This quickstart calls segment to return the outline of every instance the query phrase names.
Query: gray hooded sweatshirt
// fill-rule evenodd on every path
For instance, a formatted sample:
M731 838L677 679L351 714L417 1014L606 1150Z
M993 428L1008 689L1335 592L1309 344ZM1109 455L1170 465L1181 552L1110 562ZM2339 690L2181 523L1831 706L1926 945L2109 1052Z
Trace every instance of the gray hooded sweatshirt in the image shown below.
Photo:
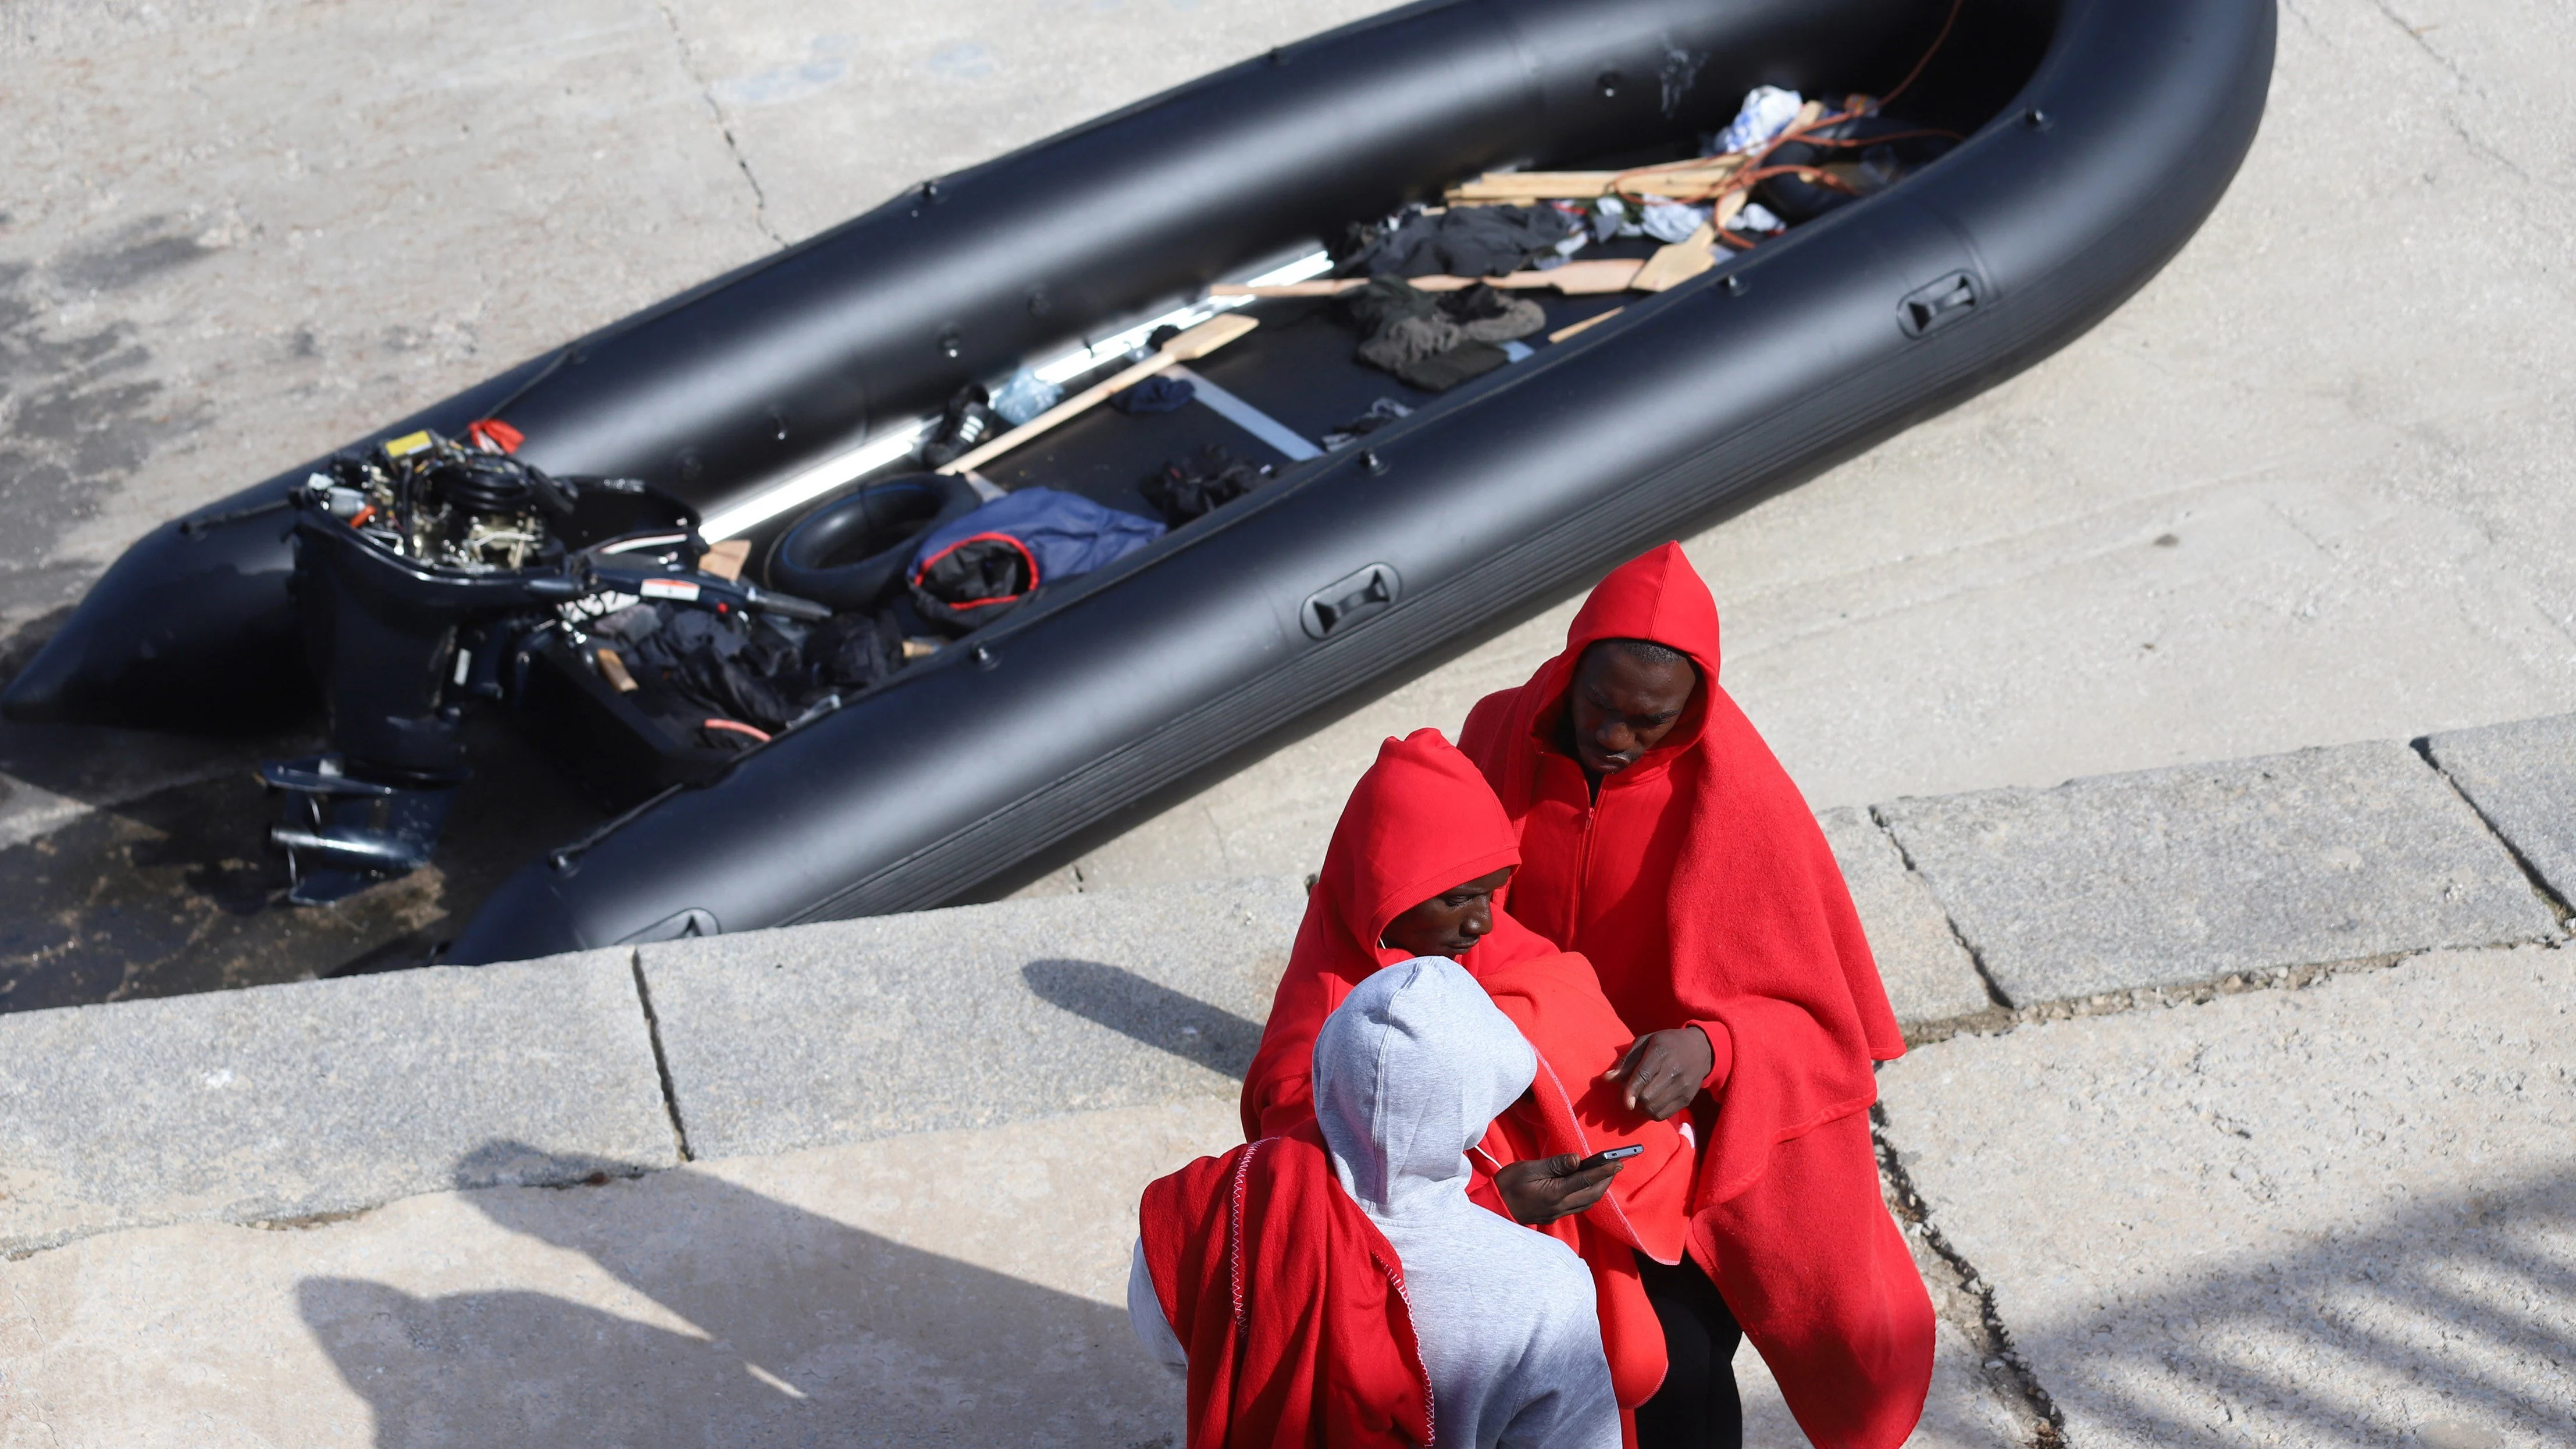
M1344 1186L1394 1246L1403 1265L1410 1314L1433 1390L1435 1435L1440 1446L1618 1449L1618 1413L1598 1325L1591 1273L1569 1247L1470 1203L1468 1150L1533 1081L1533 1049L1467 972L1450 959L1426 956L1383 969L1358 985L1318 1032L1313 1073L1318 1122Z
M1342 1185L1395 1247L1403 1267L1409 1313L1432 1389L1437 1449L1619 1449L1619 1414L1599 1331L1593 1281L1584 1262L1560 1241L1505 1220L1468 1200L1468 1150L1531 1083L1536 1069L1533 1049L1466 971L1447 958L1424 957L1385 968L1361 983L1322 1025L1315 1049L1313 1077L1318 1120ZM1129 1304L1137 1335L1155 1357L1180 1373L1187 1362L1159 1307L1139 1246L1131 1261Z

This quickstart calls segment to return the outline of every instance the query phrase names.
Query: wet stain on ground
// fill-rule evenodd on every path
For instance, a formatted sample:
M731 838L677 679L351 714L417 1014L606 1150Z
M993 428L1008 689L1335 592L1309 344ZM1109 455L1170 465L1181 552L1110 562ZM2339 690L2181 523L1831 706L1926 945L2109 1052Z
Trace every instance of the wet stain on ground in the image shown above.
M168 217L149 217L120 229L95 245L67 253L41 267L29 262L0 262L0 513L10 524L0 541L0 615L39 610L72 595L95 571L95 564L51 557L64 534L97 511L97 499L119 487L161 445L203 425L202 408L171 399L131 321L115 317L87 327L55 327L47 317L63 301L131 288L213 254Z
M164 214L142 218L119 228L99 244L74 250L49 268L65 287L78 292L118 290L213 255L213 251L187 232L182 219Z
M37 839L0 851L0 1013L173 995L423 965L512 870L547 846L577 837L603 818L494 721L476 730L477 776L463 788L432 866L324 908L286 905L287 874L264 838L275 808L251 770L261 751L246 746L239 770L155 792L113 809L92 811Z

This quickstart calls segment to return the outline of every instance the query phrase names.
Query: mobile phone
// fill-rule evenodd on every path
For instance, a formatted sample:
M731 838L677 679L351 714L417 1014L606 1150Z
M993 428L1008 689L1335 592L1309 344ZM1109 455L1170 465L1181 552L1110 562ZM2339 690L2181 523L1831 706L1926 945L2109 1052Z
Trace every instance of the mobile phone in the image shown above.
M1619 1161L1641 1154L1644 1150L1641 1144L1631 1144L1601 1151L1584 1158L1574 1167L1574 1172L1579 1173L1607 1163Z

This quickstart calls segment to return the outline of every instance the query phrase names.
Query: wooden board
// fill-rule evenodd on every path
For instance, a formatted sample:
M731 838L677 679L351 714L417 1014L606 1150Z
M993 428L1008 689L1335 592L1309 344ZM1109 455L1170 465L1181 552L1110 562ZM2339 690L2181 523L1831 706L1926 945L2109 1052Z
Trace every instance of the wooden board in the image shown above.
M1258 327L1257 318L1227 313L1180 333L1155 354L1068 398L1024 424L998 436L937 469L941 474L962 474L1079 415L1116 394L1179 362L1198 360Z
M1454 204L1493 204L1551 199L1592 199L1619 192L1634 195L1649 193L1677 197L1703 193L1725 183L1742 167L1742 156L1703 159L1702 163L1644 172L1599 171L1490 173L1450 189L1444 198Z
M738 579L747 562L751 545L748 539L733 539L713 544L701 559L698 567L702 571L730 581Z
M1619 315L1624 311L1624 307L1616 307L1556 330L1548 334L1547 340L1551 343L1562 342Z

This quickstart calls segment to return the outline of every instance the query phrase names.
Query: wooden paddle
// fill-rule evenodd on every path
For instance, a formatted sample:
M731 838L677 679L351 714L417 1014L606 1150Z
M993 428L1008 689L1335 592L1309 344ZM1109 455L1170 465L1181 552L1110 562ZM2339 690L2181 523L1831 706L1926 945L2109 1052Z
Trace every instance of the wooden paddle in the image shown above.
M1151 356L1061 402L1031 420L992 439L935 470L941 474L960 475L1094 407L1106 399L1175 364L1197 360L1258 327L1257 318L1228 313L1184 331Z
M1710 220L1701 224L1686 240L1662 247L1645 262L1631 285L1638 291L1660 292L1709 270L1715 265L1716 232L1734 218L1746 203L1746 194L1741 190L1729 192L1716 203Z

